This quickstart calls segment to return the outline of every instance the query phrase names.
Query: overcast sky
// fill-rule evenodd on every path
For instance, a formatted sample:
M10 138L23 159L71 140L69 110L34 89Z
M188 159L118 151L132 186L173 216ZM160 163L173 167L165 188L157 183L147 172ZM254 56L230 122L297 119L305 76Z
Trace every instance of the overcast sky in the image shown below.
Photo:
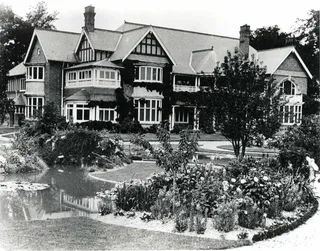
M305 18L310 9L320 10L320 0L314 0L292 1L270 0L261 1L255 0L222 0L218 1L210 0L160 0L158 1L146 0L53 0L46 0L49 12L58 11L58 16L59 20L55 22L56 29L61 30L80 32L84 22L84 18L83 14L85 6L91 5L95 7L96 16L95 27L106 29L115 29L121 25L124 20L134 22L196 31L220 35L235 37L239 37L239 27L244 24L249 24L252 30L266 26L278 25L282 30L287 32L291 31L297 18ZM24 17L28 11L29 7L37 4L40 0L0 0L0 2L12 7L14 13Z

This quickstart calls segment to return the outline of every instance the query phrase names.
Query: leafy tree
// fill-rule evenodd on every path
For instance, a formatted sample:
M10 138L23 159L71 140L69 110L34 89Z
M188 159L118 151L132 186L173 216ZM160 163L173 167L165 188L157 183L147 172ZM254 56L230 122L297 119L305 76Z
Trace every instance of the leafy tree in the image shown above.
M7 74L9 70L23 61L26 53L35 27L44 28L55 28L52 24L57 18L57 11L50 15L47 11L45 2L40 2L27 13L27 18L25 19L14 14L10 6L0 4L0 120L2 120L7 112L9 112L7 108L10 102L7 100L5 92L7 85Z
M281 115L279 110L280 100L280 95L272 79L267 79L266 72L266 68L261 66L261 64L254 59L250 60L246 57L244 57L236 50L233 56L229 51L222 64L215 68L216 83L210 92L211 96L211 105L216 118L216 127L233 145L234 152L237 157L242 158L245 154L246 147L250 138L261 133L266 137L271 137L280 127L280 121Z
M281 31L279 27L276 25L273 26L260 28L259 28L252 32L250 36L250 45L256 49L257 50L262 50L276 48L285 46L287 38L290 37L290 33L286 33Z

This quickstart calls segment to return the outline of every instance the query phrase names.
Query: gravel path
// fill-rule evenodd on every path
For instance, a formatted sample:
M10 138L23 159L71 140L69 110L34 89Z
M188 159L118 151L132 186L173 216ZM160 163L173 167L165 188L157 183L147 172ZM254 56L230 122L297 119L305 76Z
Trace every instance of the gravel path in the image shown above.
M304 224L300 226L294 230L277 237L264 241L255 243L251 246L243 247L235 249L229 249L232 250L242 251L265 250L271 250L269 249L278 250L312 250L320 250L320 210L318 209L317 213ZM320 182L315 182L314 186L314 190L319 202L320 202ZM320 174L317 174L316 180L320 179Z

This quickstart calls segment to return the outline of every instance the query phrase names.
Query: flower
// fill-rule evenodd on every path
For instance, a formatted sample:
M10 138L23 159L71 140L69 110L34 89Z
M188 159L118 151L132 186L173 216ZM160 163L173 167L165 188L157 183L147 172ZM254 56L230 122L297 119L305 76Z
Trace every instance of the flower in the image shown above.
M242 184L246 183L246 180L245 179L241 179L240 182Z
M259 180L257 177L254 177L254 180L256 183L260 181Z
M204 181L204 177L200 177L200 180L203 181Z
M264 181L268 181L270 179L266 176L264 176L263 179Z
M236 190L238 193L241 193L242 191L238 186Z
M235 183L233 182L236 182L236 179L232 178L231 181L231 182Z

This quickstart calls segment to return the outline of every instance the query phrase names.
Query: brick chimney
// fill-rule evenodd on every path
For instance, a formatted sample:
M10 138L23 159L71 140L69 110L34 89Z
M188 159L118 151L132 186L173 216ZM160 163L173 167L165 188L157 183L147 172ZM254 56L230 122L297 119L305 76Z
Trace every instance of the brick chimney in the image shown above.
M94 32L95 15L96 13L94 11L95 7L94 7L90 5L90 6L85 7L85 11L84 15L85 19L85 28L90 32Z
M243 55L248 56L249 54L249 50L250 32L250 26L246 24L240 27L240 40L239 45L240 51L241 51Z

